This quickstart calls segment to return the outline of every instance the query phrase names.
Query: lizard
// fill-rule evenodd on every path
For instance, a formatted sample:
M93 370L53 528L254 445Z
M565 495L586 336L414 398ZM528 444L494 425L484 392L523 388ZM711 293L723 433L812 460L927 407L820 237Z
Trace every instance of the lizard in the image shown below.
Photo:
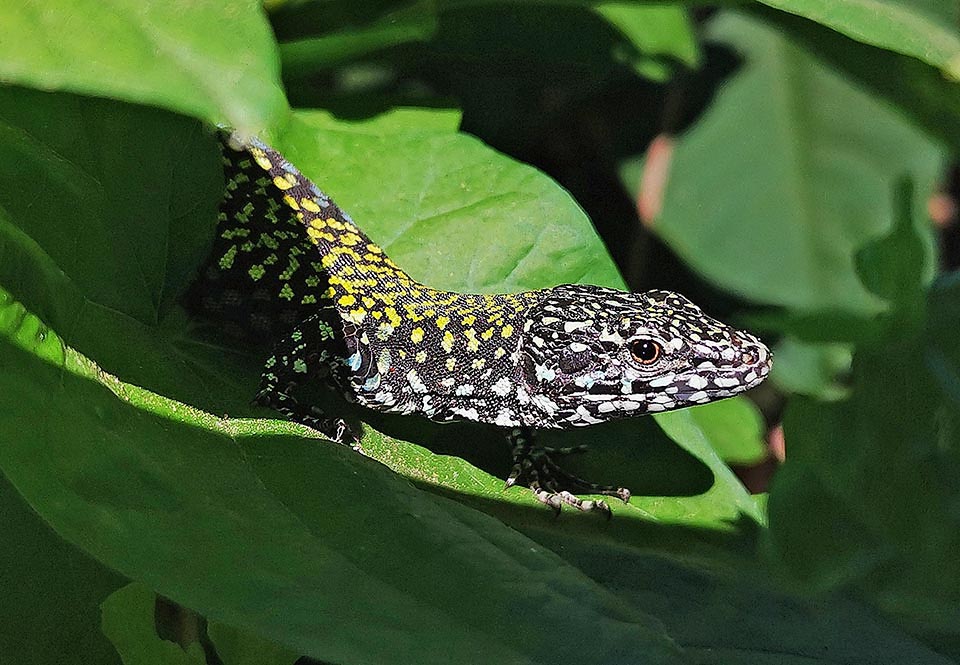
M255 402L314 428L332 440L359 448L359 435L344 418L333 417L297 399L298 388L320 380L349 400L376 411L420 415L437 422L463 420L491 424L504 432L511 447L513 465L505 484L530 487L538 501L558 511L564 505L611 514L605 499L585 499L577 495L614 496L629 502L629 489L593 483L565 471L555 459L571 450L537 445L536 430L581 427L629 416L658 413L730 397L758 385L771 370L771 352L757 337L711 318L683 295L662 289L636 293L577 283L506 294L470 294L435 289L418 282L398 266L332 200L277 151L259 139L219 131L225 183L210 261L193 290L198 308L253 334L278 340L264 366Z

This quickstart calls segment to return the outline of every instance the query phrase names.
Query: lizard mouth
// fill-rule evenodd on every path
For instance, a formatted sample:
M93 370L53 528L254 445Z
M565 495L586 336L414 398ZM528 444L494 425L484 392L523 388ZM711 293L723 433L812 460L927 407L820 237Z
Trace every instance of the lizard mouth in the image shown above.
M680 399L686 399L702 392L712 396L721 396L743 392L761 383L770 373L772 366L772 356L768 348L762 343L751 337L747 339L736 337L737 346L733 353L729 353L724 357L720 355L699 359L686 377L677 382L682 388L675 395Z

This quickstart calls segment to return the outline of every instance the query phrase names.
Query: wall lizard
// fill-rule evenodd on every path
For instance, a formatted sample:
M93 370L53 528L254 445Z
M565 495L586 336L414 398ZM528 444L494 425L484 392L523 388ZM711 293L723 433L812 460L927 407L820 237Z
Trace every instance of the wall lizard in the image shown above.
M502 427L512 447L513 467L506 484L529 486L538 500L558 511L563 503L582 510L610 511L605 501L582 499L576 494L600 494L630 500L627 488L592 484L561 469L554 459L568 450L538 447L533 436L536 429L581 427L622 417L661 412L729 397L759 384L769 372L772 356L756 337L716 321L680 294L661 290L631 293L596 286L572 284L509 294L467 294L433 289L412 279L354 224L353 220L281 155L261 141L220 134L226 184L211 259L192 292L198 308L252 335L280 340L266 362L255 401L316 429L335 441L358 446L359 437L345 421L296 400L297 388L313 381L325 381L352 401L377 411L420 415L439 422L465 420Z

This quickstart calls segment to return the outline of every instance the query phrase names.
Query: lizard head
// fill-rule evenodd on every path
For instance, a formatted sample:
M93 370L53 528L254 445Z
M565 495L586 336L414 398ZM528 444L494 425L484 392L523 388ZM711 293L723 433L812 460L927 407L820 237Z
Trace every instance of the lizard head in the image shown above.
M767 347L751 334L726 325L710 317L681 294L659 290L631 293L587 285L563 285L544 291L544 297L527 312L521 351L524 377L535 419L543 427L565 427L591 424L622 417L670 410L730 397L760 383L770 371L771 355Z

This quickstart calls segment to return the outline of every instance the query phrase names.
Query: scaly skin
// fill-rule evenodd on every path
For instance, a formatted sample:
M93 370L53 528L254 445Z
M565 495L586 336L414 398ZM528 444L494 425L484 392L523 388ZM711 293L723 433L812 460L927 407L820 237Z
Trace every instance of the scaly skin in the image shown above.
M623 417L664 411L729 397L759 384L770 370L770 351L754 337L711 318L683 296L665 291L627 293L597 286L569 285L510 294L464 294L437 290L416 282L393 262L330 199L279 154L255 138L245 142L231 136L222 143L226 186L211 263L194 291L199 307L249 334L282 336L267 362L256 401L274 408L290 418L316 427L335 440L356 444L357 438L343 419L331 418L295 400L295 388L313 380L326 380L352 401L378 411L421 415L435 421L471 420L503 428L513 446L515 466L506 484L528 485L540 501L558 510L561 505L610 511L604 500L580 500L575 493L598 493L630 499L624 488L595 485L562 471L552 459L564 452L537 447L532 437L535 429L580 427Z

